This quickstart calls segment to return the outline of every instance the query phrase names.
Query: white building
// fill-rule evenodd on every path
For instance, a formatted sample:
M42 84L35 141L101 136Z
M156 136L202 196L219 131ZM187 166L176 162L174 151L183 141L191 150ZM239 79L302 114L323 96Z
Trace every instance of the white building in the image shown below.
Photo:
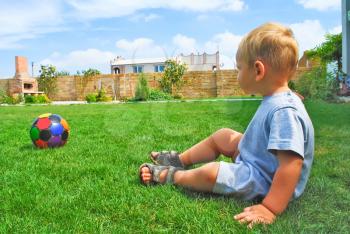
M111 73L114 74L139 73L163 72L165 67L165 61L170 58L161 58L141 59L125 59L119 56L111 61ZM196 55L192 53L192 54L186 56L182 54L176 57L169 59L173 59L186 64L188 68L188 71L207 71L218 70L220 69L219 60L219 51L214 54L209 54L205 53Z

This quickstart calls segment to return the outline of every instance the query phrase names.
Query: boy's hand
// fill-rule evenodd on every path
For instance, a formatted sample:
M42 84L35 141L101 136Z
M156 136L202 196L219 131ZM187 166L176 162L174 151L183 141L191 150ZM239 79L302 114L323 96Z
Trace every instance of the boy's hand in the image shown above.
M263 224L269 224L273 223L276 217L273 213L264 206L260 204L256 205L245 208L243 212L234 216L234 219L241 223L246 223L248 226L248 228L252 228L254 224L260 223Z

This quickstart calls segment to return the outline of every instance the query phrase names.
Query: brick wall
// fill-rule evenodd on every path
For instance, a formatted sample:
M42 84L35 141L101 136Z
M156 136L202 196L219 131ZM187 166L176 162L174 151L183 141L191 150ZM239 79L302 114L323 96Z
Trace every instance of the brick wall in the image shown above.
M0 79L0 90L2 90L6 92L8 92L9 88L9 79Z
M101 87L106 90L108 96L118 99L126 98L130 98L134 96L138 77L138 74L107 74L86 78L79 76L72 76L58 77L57 88L57 92L53 95L52 99L65 101L72 100L85 100L85 96L90 93L98 92ZM184 76L185 85L177 92L186 98L199 98L216 97L237 96L245 94L240 88L237 81L237 70L221 70L214 72L210 71L194 72L187 72ZM148 73L146 76L150 88L159 88L158 80L161 79L162 73ZM0 78L0 89L9 90L9 84L12 84L13 79L1 80ZM307 70L306 68L298 68L295 76L296 78Z
M113 74L109 75L102 75L86 78L79 76L58 77L57 92L52 99L57 100L84 100L87 94L97 92L101 87L106 90L107 95L117 99L126 98L130 98L134 96L137 83L138 75L136 74ZM184 85L177 93L186 98L216 97L242 95L243 93L239 87L237 81L237 72L233 70L224 70L226 71L208 72L187 72L184 76ZM162 73L147 73L146 76L150 88L159 88L158 80L161 79Z

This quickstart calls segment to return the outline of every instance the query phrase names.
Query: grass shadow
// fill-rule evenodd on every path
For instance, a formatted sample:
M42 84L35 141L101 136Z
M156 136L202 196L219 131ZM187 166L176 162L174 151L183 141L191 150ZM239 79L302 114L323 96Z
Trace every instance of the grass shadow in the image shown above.
M32 144L26 144L20 147L20 151L28 151L39 150Z

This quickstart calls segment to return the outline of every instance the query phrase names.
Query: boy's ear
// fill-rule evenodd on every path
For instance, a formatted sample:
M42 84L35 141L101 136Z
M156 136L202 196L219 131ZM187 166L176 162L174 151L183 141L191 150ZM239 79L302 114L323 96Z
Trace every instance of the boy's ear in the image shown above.
M257 60L257 62L256 60L254 64L254 68L256 75L256 81L260 81L265 77L266 69L265 65L259 60Z

